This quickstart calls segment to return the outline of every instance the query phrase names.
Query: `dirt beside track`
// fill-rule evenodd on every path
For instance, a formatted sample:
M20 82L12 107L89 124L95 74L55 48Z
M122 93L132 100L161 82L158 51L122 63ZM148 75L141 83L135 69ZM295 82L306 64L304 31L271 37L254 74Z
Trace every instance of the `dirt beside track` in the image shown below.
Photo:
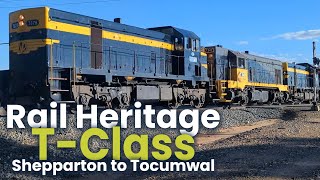
M282 121L270 126L259 128L218 143L209 145L201 148L203 153L210 153L216 160L216 167L217 177L222 178L240 178L253 177L262 179L269 178L319 178L320 162L320 112L295 111L287 110L283 117Z
M249 125L247 125L236 127L227 128L221 129L217 132L212 134L199 134L195 139L196 143L198 146L211 144L217 141L230 138L239 134L259 128L267 126L269 126L278 122L278 120L274 119L270 120L265 120L253 123Z
M274 124L254 129L234 136L227 139L222 139L209 144L201 145L197 147L198 151L193 161L205 161L211 159L215 159L215 172L211 173L167 173L166 175L156 174L142 177L148 179L172 179L170 178L181 179L189 178L196 179L320 179L320 112L312 112L304 110L295 111L288 109L283 113L283 117ZM213 137L208 136L208 140Z

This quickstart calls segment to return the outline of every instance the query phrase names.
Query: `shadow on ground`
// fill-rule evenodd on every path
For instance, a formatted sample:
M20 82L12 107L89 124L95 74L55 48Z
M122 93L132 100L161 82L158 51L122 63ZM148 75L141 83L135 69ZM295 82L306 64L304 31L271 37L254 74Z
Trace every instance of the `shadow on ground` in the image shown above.
M297 116L297 112L294 110L287 109L289 110L284 110L284 111L281 116L280 118L285 121L290 121L295 120L295 119Z
M219 179L252 178L252 177L264 179L267 178L299 178L303 179L308 178L316 178L320 168L320 158L319 154L320 150L320 143L319 139L307 139L293 138L291 139L279 139L273 144L266 144L250 146L238 146L234 147L217 149L206 151L198 152L192 161L208 161L211 159L215 159L215 172L206 173L202 172L192 172L158 173L144 173L142 177L145 178L152 176L155 178L170 179L208 179L212 178Z
M301 138L293 138L289 139L277 139L275 144L266 144L250 146L238 146L227 148L214 149L212 150L197 152L196 155L192 161L208 161L211 159L215 159L215 172L206 173L198 172L161 172L155 173L151 172L120 173L123 175L118 178L135 179L146 178L152 176L156 178L173 179L171 178L180 179L192 178L196 179L203 178L203 179L214 178L228 179L254 177L267 178L315 178L317 170L320 170L320 158L319 154L320 150L320 143L319 139ZM2 159L7 157L20 158L25 158L28 154L33 155L38 151L38 147L26 146L20 145L1 138L0 139L2 145L1 150L1 159L9 163L10 167L12 159ZM63 178L77 177L77 174L70 174L68 173L58 177ZM59 156L55 156L54 160L63 161L67 159L62 154ZM33 173L27 173L28 175L39 176L39 174ZM76 159L78 158L83 159L83 157L73 157ZM12 170L5 173L13 173ZM172 159L172 161L177 161L176 159ZM15 154L13 156L9 154Z

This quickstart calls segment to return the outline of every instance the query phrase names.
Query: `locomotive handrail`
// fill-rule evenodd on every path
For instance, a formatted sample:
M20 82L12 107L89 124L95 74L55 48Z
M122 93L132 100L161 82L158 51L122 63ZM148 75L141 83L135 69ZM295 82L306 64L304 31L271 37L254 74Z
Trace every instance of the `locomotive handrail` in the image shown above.
M50 50L50 77L52 78L53 77L53 40L54 39L50 38L51 39ZM54 85L53 84L53 79L52 79L50 81L50 86Z
M178 75L176 76L182 75L180 71L180 61L186 57L184 56L180 56L169 54L165 54L161 55L157 54L153 55L154 51L148 51L134 50L120 47L103 45L99 44L94 44L102 47L102 52L97 52L91 51L90 47L94 43L82 42L73 42L73 44L66 44L59 43L59 50L55 51L63 52L62 49L67 48L72 48L72 60L73 62L71 66L74 70L78 65L82 69L85 61L90 61L90 57L88 60L84 60L85 52L89 53L92 52L96 53L101 53L103 58L102 61L103 65L109 73L113 69L117 70L119 64L118 62L119 58L133 59L131 61L127 61L132 63L132 70L133 74L140 71L139 64L143 64L146 58L150 60L154 58L152 65L149 69L154 69L150 72L154 71L154 75L159 72L168 75L168 74L173 75ZM174 58L178 61L177 64L178 67L173 67ZM112 67L112 58L115 62L115 67ZM80 53L80 58L76 58L77 53ZM53 50L49 50L52 57L53 55ZM53 65L53 56L52 61L50 67L54 66ZM158 68L157 66L160 61L160 67ZM201 69L201 65L199 65L199 69ZM77 59L80 61L77 64ZM162 67L162 60L164 61ZM175 70L172 68L178 68ZM60 57L61 59L61 52ZM75 79L75 77L72 78Z
M81 45L86 44L91 45L95 45L105 47L118 49L131 51L136 52L146 53L150 53L153 51L145 51L137 50L139 51L130 49L119 47L113 46L109 46L98 44L91 43L81 42ZM169 56L178 57L183 57L185 56L181 56L171 55ZM90 47L91 46L86 47L89 49ZM166 54L164 55L168 55L170 54ZM78 47L77 44L76 47Z
M73 77L74 87L76 84L76 51L75 40L73 43Z

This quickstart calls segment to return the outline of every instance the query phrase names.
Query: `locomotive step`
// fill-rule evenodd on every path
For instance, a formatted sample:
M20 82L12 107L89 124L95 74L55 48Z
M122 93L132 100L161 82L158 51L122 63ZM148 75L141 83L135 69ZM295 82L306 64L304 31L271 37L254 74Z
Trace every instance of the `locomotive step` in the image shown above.
M49 91L54 92L69 92L69 90L65 90L57 89L52 89Z
M77 102L73 101L55 101L56 103L61 104L73 104Z
M51 78L50 76L49 80L57 80L66 81L67 79L68 78L63 78L55 77Z
M63 67L55 66L49 66L49 70L50 68L57 69L65 69Z

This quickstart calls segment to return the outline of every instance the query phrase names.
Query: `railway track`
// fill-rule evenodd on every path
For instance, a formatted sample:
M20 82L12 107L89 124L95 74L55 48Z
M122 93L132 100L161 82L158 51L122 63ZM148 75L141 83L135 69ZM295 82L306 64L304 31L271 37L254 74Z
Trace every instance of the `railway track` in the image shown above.
M234 105L229 106L217 105L209 105L203 108L198 109L200 110L213 109L217 110L230 109L244 109L257 108L272 109L276 109L293 108L303 108L307 109L312 107L312 104L300 104L294 105L290 104L274 105L259 105L243 106L234 104ZM4 108L0 108L0 117L3 117L7 115L5 110ZM178 108L178 110L189 109L195 109L197 108L192 108L189 106L182 106ZM156 107L152 107L156 110L160 110L165 108L158 106L154 106ZM106 108L97 108L100 110L104 110Z
M311 108L312 106L312 104L296 104L294 105L290 104L272 105L266 105L268 104L262 105L251 105L243 106L236 104L232 104L231 106L217 105L207 105L206 107L200 108L196 108L186 105L181 106L176 110L193 109L197 109L201 110L212 109L220 110L225 109L241 109L258 108L272 109L291 108ZM165 107L161 106L154 106L152 107L156 110L166 109ZM129 109L132 108L134 107L129 107ZM98 108L101 109L105 109L103 108Z
M243 106L239 105L223 106L206 106L208 107L202 109L206 109L208 108L223 109L239 109L256 108L263 108L270 109L287 108L311 108L312 106L312 104L298 104L294 105L290 104L272 105L267 105L268 104L264 105L253 105Z

